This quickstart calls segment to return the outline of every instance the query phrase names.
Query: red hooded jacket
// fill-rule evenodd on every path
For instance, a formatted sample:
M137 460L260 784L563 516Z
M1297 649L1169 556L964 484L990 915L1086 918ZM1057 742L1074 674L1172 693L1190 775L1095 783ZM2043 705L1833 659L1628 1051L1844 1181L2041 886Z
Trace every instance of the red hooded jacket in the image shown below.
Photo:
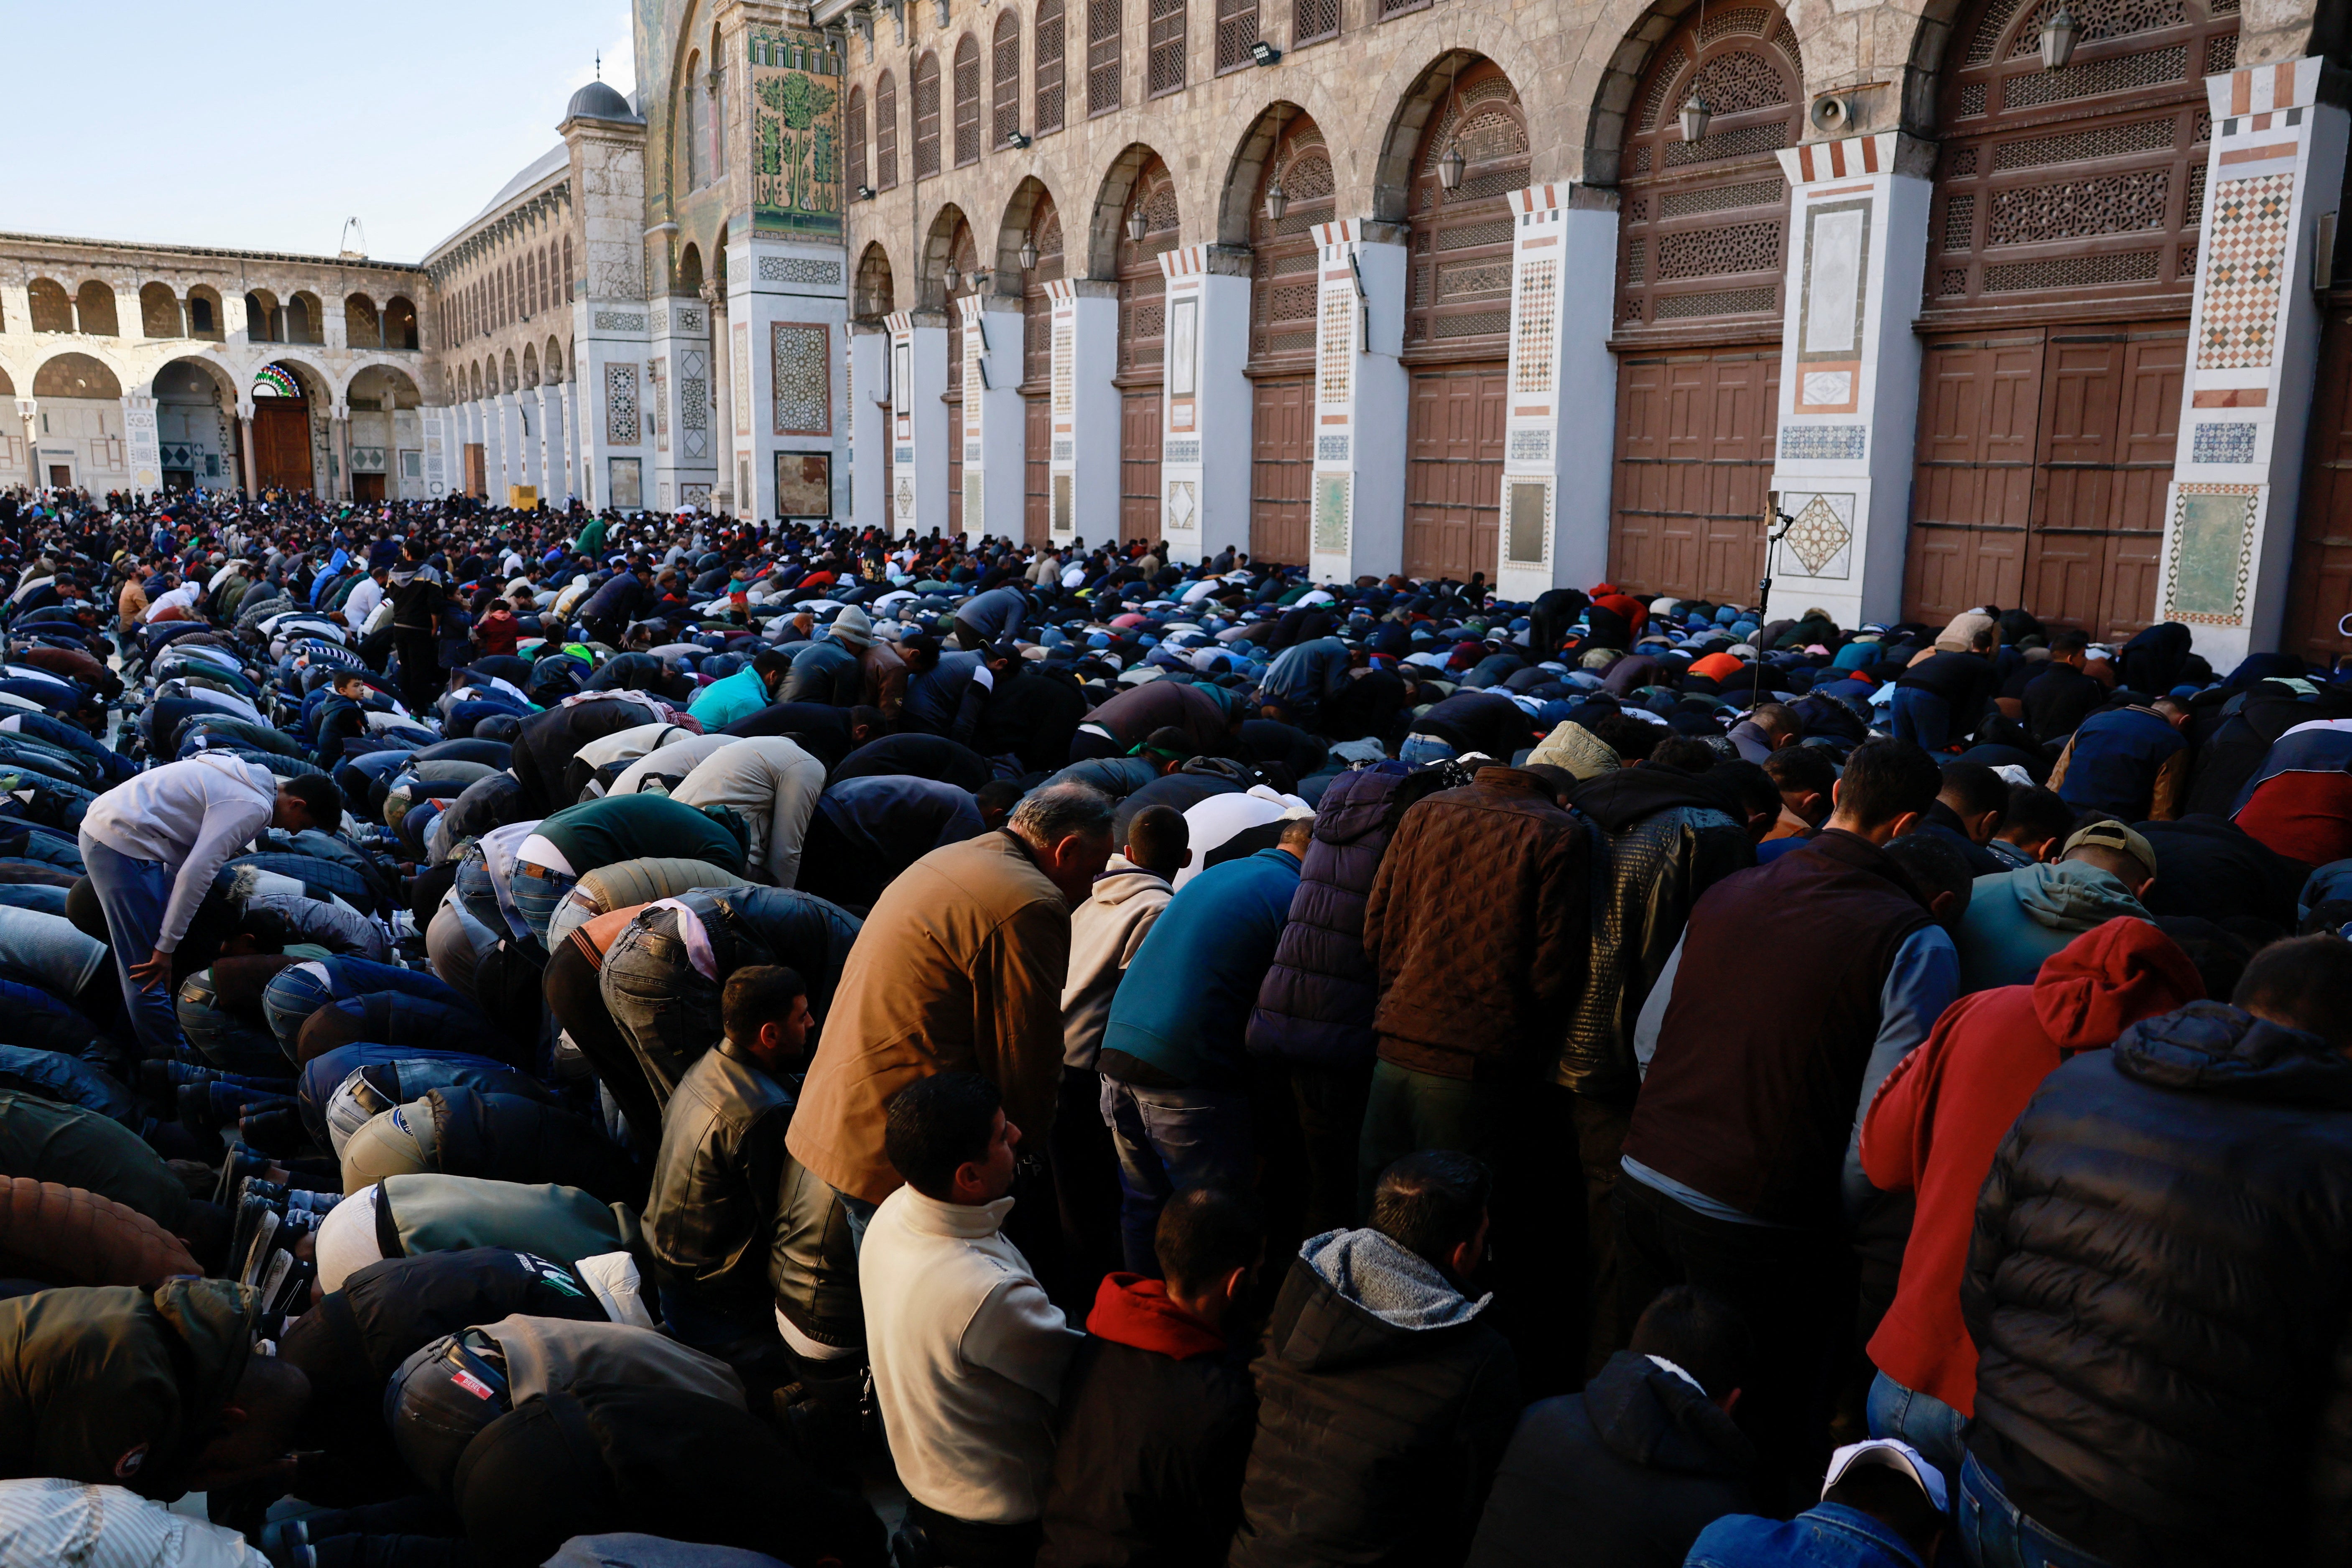
M1978 1355L1962 1320L1959 1294L1978 1197L2000 1145L2043 1079L2074 1054L2109 1047L2127 1026L2205 997L2201 977L2184 952L2152 924L2121 916L2093 929L2045 960L2033 984L1995 988L1961 996L1944 1012L1926 1042L1887 1076L1864 1119L1860 1156L1870 1181L1884 1191L1916 1191L1916 1215L1894 1303L1867 1347L1873 1363L1896 1382L1942 1401L1965 1416L1973 1415Z

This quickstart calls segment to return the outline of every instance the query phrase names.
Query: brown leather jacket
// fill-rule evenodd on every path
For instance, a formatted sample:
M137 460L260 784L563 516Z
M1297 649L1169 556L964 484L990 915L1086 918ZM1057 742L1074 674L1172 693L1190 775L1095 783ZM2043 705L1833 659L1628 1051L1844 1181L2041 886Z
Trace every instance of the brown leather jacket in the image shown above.
M863 701L880 710L887 721L896 724L903 709L908 681L907 665L895 647L879 638L859 652L858 659L863 679Z

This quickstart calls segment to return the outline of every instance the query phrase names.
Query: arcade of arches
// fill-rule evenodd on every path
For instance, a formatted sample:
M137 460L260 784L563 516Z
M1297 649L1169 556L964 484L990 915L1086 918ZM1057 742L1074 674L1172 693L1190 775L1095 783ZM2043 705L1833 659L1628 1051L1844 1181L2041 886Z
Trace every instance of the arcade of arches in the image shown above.
M1066 6L1011 0L1013 10L898 17L908 52L852 60L847 142L865 200L851 206L857 319L876 336L861 377L905 353L918 392L936 354L950 411L940 452L902 416L852 500L899 526L966 525L979 497L992 532L1156 539L1190 556L1231 547L1328 572L1496 580L1512 596L1606 578L1643 594L1753 601L1760 581L1846 619L1940 618L1978 603L2018 604L2105 637L2175 618L2219 650L2283 637L2315 652L2352 650L2335 625L2352 606L2352 295L2263 287L2287 253L2247 254L2338 205L2344 114L2318 99L2319 62L2266 31L2261 68L2240 65L2240 0L2079 0L2069 58L2043 58L2054 0L1959 0L1917 27L1907 62L1875 66L1771 0L1660 8L1616 42L1595 37L1571 87L1444 42L1445 8L1341 7L1286 46L1321 73L1255 100L1206 37L1129 63L1090 36L1079 80ZM1026 437L1007 474L961 433L976 365L991 387L1018 380ZM2257 305L2274 315L2257 334L2298 353L2200 351ZM992 332L995 298L1022 311L1018 373ZM2321 365L2306 443L2288 381ZM1422 45L1382 42L1407 12ZM2236 236L2216 248L2214 201ZM825 15L884 16L855 0ZM930 235L912 267L905 235Z

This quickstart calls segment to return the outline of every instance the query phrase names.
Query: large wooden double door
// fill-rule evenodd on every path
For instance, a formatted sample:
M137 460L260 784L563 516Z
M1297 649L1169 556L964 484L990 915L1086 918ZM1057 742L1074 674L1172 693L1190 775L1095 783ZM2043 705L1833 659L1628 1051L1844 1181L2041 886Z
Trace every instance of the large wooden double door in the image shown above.
M275 489L305 491L314 489L312 435L306 399L256 399L253 430L257 490Z
M2099 637L2128 637L2153 617L2185 371L2187 323L2170 321L2080 327L2005 328L1934 337L1926 342L1905 599L1906 617L1936 624L1975 605L2022 606L2047 624L2078 626Z
M1612 582L1638 594L1752 604L1765 565L1763 521L1774 458L1780 354L1777 344L1748 347L1625 353L1619 361L1616 457L1609 572ZM1563 473L1560 484L1592 481Z

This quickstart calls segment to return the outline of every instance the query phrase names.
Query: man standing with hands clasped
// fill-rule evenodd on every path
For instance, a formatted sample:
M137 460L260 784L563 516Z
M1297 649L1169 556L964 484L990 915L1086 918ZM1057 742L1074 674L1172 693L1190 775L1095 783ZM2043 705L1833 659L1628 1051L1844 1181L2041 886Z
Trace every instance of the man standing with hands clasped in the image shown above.
M266 769L226 753L213 752L152 768L103 794L89 805L79 831L79 848L121 970L125 1006L145 1055L165 1057L181 1037L170 981L173 957L219 869L266 827L336 829L344 805L339 789L323 774L278 781Z

